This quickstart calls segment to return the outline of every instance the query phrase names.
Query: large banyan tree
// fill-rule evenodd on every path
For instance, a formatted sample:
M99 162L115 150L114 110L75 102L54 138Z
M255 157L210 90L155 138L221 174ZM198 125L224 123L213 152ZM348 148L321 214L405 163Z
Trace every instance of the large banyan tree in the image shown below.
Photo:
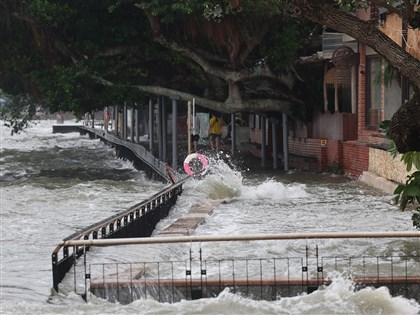
M229 1L182 1L183 5L171 4L162 9L161 1L152 1L136 5L143 9L150 23L154 42L171 51L178 53L199 69L200 78L204 88L198 98L200 105L223 112L258 111L294 112L303 117L307 111L304 96L309 96L305 87L296 74L293 63L296 58L297 49L303 45L308 33L307 27L294 16L292 6L286 1L246 1L233 0Z
M391 121L390 133L400 152L420 151L420 61L411 55L381 32L374 23L360 20L354 14L355 7L375 5L383 7L400 15L408 28L419 28L418 0L391 1L387 0L204 0L48 0L0 0L0 23L2 38L0 49L0 89L11 94L29 92L45 103L52 111L69 110L79 115L111 104L132 103L144 103L151 94L168 96L177 95L184 100L190 100L194 97L201 106L222 112L285 112L299 119L307 119L316 96L301 78L312 71L300 72L295 63L298 53L311 54L309 34L314 34L307 21L311 21L347 34L374 49L411 82L415 92L412 98L401 106Z
M179 96L183 100L190 100L194 97L199 105L220 112L286 112L300 119L307 119L309 111L304 98L313 100L303 81L299 77L294 66L298 50L308 43L309 25L294 15L293 7L288 1L254 0L209 1L193 0L157 0L141 1L119 0L90 1L74 0L64 1L52 0L48 1L36 0L25 2L0 0L6 16L2 28L8 35L2 63L2 74L1 85L4 90L26 89L45 100L53 110L71 110L80 114L107 104L123 102L140 103L149 95ZM15 83L18 76L20 84Z

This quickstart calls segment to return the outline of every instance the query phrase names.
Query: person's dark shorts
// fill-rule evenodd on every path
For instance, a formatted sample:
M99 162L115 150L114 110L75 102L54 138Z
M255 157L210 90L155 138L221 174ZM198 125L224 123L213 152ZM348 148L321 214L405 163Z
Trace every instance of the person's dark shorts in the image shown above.
M210 136L211 140L212 139L220 138L219 139L221 138L221 134L217 134L211 133Z
M199 137L198 133L197 135L191 135L192 142L193 141L198 141L200 137Z

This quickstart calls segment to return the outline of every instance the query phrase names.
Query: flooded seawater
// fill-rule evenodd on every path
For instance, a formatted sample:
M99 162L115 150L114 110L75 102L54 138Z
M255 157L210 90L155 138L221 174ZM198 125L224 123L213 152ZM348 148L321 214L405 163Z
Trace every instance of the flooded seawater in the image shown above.
M420 314L420 306L417 302L398 296L392 296L387 288L366 288L356 291L352 282L346 278L336 274L332 284L323 290L294 297L284 297L276 301L253 300L226 290L216 297L175 303L160 303L151 299L135 301L127 305L114 304L91 295L86 304L79 295L72 292L71 280L66 279L59 294L52 292L51 253L59 241L82 228L106 218L127 208L162 189L166 184L148 180L145 174L134 169L130 162L117 159L114 150L98 140L91 140L77 133L63 134L52 134L53 121L41 121L19 135L11 136L8 129L1 125L1 307L0 314L409 314ZM158 223L156 234L188 211L191 206L207 199L223 200L205 222L196 229L194 235L226 235L327 232L413 231L410 211L402 212L391 202L392 198L359 182L338 176L297 172L248 171L219 161L211 161L211 173L202 179L185 182L183 193L167 218ZM342 254L355 256L370 255L419 256L419 241L397 239L384 242L377 240L325 240L319 242L321 250L332 255ZM292 256L313 242L299 241L281 246L262 245L249 242L235 245L233 249L223 249L221 244L203 244L205 255L265 257L274 251L281 256ZM87 254L92 261L148 261L169 255L166 246L154 246L127 251L123 248L99 248Z

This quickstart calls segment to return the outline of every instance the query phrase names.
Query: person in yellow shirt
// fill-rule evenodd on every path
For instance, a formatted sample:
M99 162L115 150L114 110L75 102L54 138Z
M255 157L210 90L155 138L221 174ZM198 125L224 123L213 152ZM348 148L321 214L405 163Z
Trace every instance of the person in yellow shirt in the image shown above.
M219 148L222 131L222 127L224 124L223 120L215 115L216 114L212 114L212 116L209 122L209 127L210 143L211 149L218 151L219 151Z

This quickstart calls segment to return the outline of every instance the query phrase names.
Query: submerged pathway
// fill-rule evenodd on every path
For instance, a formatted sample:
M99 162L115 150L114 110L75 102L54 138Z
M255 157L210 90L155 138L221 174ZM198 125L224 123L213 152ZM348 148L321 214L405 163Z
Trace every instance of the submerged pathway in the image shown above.
M189 235L197 228L197 226L204 222L207 217L212 214L213 210L223 201L221 200L212 200L208 199L201 204L196 204L191 207L188 213L187 213L182 217L155 236L160 237L173 237Z

